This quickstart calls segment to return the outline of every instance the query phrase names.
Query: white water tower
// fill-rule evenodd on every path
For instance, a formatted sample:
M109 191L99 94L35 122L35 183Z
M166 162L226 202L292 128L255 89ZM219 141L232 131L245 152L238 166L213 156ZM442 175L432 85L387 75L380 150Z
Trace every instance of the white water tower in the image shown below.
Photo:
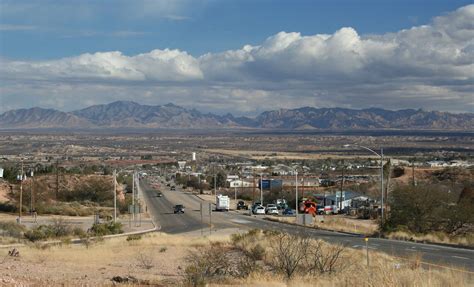
M196 161L196 152L193 152L192 155L192 161Z

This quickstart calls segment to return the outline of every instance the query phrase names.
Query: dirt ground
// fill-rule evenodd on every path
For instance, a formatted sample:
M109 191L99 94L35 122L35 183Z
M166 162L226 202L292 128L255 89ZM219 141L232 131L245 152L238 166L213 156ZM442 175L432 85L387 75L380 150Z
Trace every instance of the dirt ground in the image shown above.
M178 283L181 279L185 266L185 258L190 250L203 245L212 240L226 240L227 236L217 235L210 238L200 238L192 234L187 236L174 236L157 233L145 236L139 240L128 241L124 238L109 239L87 246L83 244L74 245L68 244L58 246L44 247L37 245L31 245L27 247L18 247L20 257L7 257L8 249L0 249L0 286L53 286L62 285L103 286L113 285L112 277L117 276L133 278L137 279L128 283L143 284L170 285Z

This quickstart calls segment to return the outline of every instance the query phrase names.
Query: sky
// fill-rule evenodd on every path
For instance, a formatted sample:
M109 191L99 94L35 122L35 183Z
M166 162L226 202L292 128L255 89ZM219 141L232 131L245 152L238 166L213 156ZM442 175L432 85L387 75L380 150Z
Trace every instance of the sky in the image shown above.
M266 110L295 108L305 106L324 107L405 109L409 108L457 112L474 112L474 5L472 1L448 0L203 0L37 0L0 0L0 111L38 106L68 111L119 100L129 100L144 104L157 105L172 103L206 112L254 115Z

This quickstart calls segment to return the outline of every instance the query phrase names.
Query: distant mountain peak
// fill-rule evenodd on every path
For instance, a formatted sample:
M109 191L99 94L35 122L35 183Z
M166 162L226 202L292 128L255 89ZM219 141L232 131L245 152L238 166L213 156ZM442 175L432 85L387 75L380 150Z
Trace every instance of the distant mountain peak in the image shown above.
M13 128L100 128L106 127L186 129L191 128L207 129L212 128L260 128L282 130L302 130L321 129L325 130L372 129L422 129L445 130L465 130L472 131L474 124L474 113L457 114L435 111L428 112L420 109L408 109L396 111L373 107L361 110L342 108L326 108L304 107L293 109L282 109L262 112L254 118L244 117L235 117L231 114L219 115L211 113L202 113L195 109L187 109L171 103L160 106L144 105L131 101L116 101L108 104L96 105L68 113L52 109L46 109L38 107L8 111L0 115L0 129Z

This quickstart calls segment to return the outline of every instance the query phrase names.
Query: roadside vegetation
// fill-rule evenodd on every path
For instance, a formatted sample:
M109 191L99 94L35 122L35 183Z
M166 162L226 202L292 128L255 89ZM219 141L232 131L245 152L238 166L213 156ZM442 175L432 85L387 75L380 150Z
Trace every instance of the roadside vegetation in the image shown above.
M344 246L331 244L313 239L302 234L295 236L278 232L265 232L258 230L252 230L248 232L230 236L192 237L179 235L153 234L142 236L117 238L74 245L68 244L45 246L35 244L19 248L20 256L14 259L7 258L2 265L9 273L2 278L12 285L28 285L49 286L61 284L70 285L109 285L120 283L132 286L223 286L413 286L469 286L474 283L472 275L458 270L439 268L424 268L422 263L423 259L417 254L407 258L397 258L381 253L370 251L370 263L368 268L365 250L355 250Z
M453 170L445 169L436 174L437 180L420 183L416 185L397 185L389 195L389 210L387 219L382 229L389 238L464 245L474 246L474 183L469 180L457 182L454 177Z
M351 249L340 245L329 244L325 242L309 238L304 233L297 236L276 232L264 232L257 230L253 230L245 234L233 235L231 242L215 244L197 249L187 256L188 265L185 270L184 279L185 284L191 286L218 286L224 284L232 285L267 286L345 286L349 284L355 286L464 286L473 281L468 273L456 272L448 269L442 270L425 269L421 267L421 260L419 256L403 259L394 258L387 255L375 252L369 255L371 262L368 268L365 251Z
M101 237L106 235L119 234L123 232L121 223L106 222L93 224L91 228L87 231L79 227L74 227L68 222L61 217L53 218L53 219L51 224L42 224L29 229L25 226L14 222L0 222L0 244L24 243L31 242L35 242L53 240L67 240L75 238L80 238Z

